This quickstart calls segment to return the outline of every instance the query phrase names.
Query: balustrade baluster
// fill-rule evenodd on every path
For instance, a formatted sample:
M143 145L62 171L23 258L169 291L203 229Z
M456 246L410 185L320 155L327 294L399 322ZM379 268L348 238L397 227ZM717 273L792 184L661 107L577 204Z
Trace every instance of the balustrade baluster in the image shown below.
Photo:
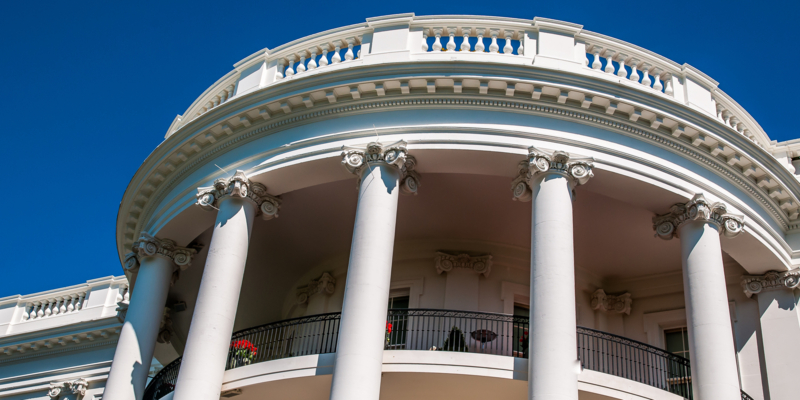
M66 302L66 298L62 297L58 299L59 305L59 309L58 307L59 313L60 314L62 314L67 312Z
M306 57L304 53L300 53L300 58L298 64L296 68L296 73L301 73L305 71L306 69L305 65L305 61Z
M317 47L313 47L308 50L308 51L310 55L309 57L309 61L307 65L307 69L309 70L313 70L317 68L316 58L317 56Z
M490 53L498 53L499 47L498 43L497 42L497 37L499 33L499 30L495 29L491 29L490 32L492 39L491 43L489 47Z
M463 41L460 47L461 52L469 52L471 47L470 46L469 39L471 31L471 27L461 27L462 31Z
M613 64L613 59L615 54L615 50L606 49L604 55L607 61L606 66L604 71L609 74L613 74L615 70Z
M477 37L477 41L475 47L475 51L478 52L484 52L485 50L485 45L483 41L483 39L485 32L485 28L476 28Z
M625 62L628 57L627 55L620 53L618 55L618 61L619 67L617 71L617 76L621 78L626 78L627 76L627 71Z
M456 27L449 27L447 28L448 32L448 37L449 35L448 41L446 45L446 51L454 51L456 47L455 40L454 36L457 29Z
M234 96L235 84L232 84L227 87L226 88L227 94L225 102L226 101L230 99Z
M651 70L652 66L644 62L642 70L643 72L643 77L641 83L646 86L650 87L652 82L651 81L649 73L650 69Z
M522 56L524 56L524 47L525 31L520 31L518 32L517 33L517 40L519 41L519 45L517 49L517 55Z
M512 54L513 52L513 48L511 42L514 31L507 30L505 31L504 32L505 40L505 44L503 48L503 54Z
M428 52L428 49L429 47L427 43L428 34L428 30L429 29L425 28L422 33L423 37L421 45L422 52Z
M32 303L26 303L26 304L23 309L22 320L22 321L26 321L30 319L30 314L32 310L33 306Z
M663 86L661 82L661 75L662 71L658 68L655 68L653 72L653 76L654 80L653 89L657 91L661 92L663 88Z
M354 45L354 38L347 38L346 40L347 46L347 50L345 54L345 61L350 61L354 59L353 47Z
M291 54L286 57L288 62L287 68L286 69L284 73L284 75L288 78L294 75L295 74L294 65L295 54Z
M602 68L602 63L600 59L600 54L603 49L602 47L598 46L592 46L593 61L592 62L592 69L599 70Z
M638 73L637 67L640 62L640 61L634 58L632 58L630 62L631 66L631 73L629 79L634 82L638 83L640 77Z
M340 54L341 48L341 41L335 41L334 44L334 53L332 57L332 64L336 64L341 62L342 59Z
M435 35L435 39L431 49L435 52L441 51L442 47L442 45L440 40L441 38L442 28L434 28L433 30Z
M319 65L319 67L323 67L329 64L327 57L330 45L326 43L327 44L319 45L322 50L322 54L320 58Z
M670 96L673 96L672 78L671 74L666 74L664 77L665 84L665 88L664 93Z

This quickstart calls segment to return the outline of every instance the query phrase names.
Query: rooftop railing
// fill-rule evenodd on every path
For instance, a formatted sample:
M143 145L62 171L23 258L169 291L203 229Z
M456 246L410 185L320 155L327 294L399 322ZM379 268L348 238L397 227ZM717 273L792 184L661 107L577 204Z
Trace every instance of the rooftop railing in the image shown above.
M716 81L687 64L682 65L653 52L618 39L585 30L579 25L537 17L532 20L484 16L445 15L439 16L416 16L412 14L400 14L366 19L365 23L350 25L310 35L272 49L265 49L255 53L236 64L235 69L215 83L198 98L183 115L176 118L168 132L167 137L189 122L233 98L292 79L363 64L363 58L374 57L374 63L426 61L476 61L531 65L535 67L556 69L630 83L632 88L652 93L659 93L678 102L704 111L728 128L764 146L769 144L769 139L758 124L745 110L718 88ZM583 64L583 68L567 68L563 63ZM537 57L552 60L540 63L533 60ZM443 53L440 58L433 53Z
M428 309L390 309L387 316L385 349L390 350L417 350L477 353L528 358L528 343L529 321L528 317L491 313ZM613 375L645 384L691 399L691 373L689 360L650 345L623 337L587 328L577 327L577 352L583 368ZM233 335L226 370L261 362L291 357L336 352L341 313L330 313L281 321L237 332ZM152 380L145 391L144 400L157 400L173 390L177 379L181 359L179 358L163 368ZM742 400L752 399L742 391Z

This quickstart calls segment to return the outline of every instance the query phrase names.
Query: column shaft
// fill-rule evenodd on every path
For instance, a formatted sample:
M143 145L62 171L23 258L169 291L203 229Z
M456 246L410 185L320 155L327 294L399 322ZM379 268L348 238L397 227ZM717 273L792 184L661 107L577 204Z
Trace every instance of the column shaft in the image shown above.
M767 386L771 399L789 399L798 396L796 381L797 372L796 371L797 361L800 357L800 346L797 345L800 340L800 318L797 307L797 298L792 290L782 289L763 291L757 294L759 308L765 366L768 378Z
M136 289L131 299L122 328L104 393L105 398L122 400L141 400L143 396L161 322L174 265L171 259L160 256L143 257L139 268Z
M360 188L343 304L340 329L330 396L330 400L379 400L388 301L398 200L400 174L397 168L383 163L373 163L365 168Z
M533 196L531 262L530 306L529 399L544 400L578 400L577 375L578 371L576 341L575 278L574 268L573 223L571 189L568 179L560 174L547 174L532 183Z
M244 272L253 220L256 213L255 205L252 201L240 198L232 197L220 201L219 208L188 336L174 395L174 400L219 400L221 387L235 319Z
M740 392L725 278L723 269L719 230L716 225L703 221L688 221L679 226L683 265L683 276L690 350L693 393L696 400L736 399L741 397Z

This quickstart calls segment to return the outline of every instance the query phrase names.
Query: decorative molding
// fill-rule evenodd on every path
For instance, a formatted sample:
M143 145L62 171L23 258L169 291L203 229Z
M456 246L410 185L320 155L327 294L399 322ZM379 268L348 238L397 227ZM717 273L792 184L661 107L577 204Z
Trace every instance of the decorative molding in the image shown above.
M420 184L420 175L415 171L416 161L414 157L408 154L407 143L403 140L387 145L377 142L371 142L364 147L348 146L342 146L342 163L347 170L358 177L360 186L364 167L371 163L379 163L393 166L398 168L400 172L401 192L405 194L416 194Z
M800 267L792 270L782 272L774 271L770 271L763 275L757 276L747 275L743 276L741 284L746 295L750 297L763 291L783 289L797 289L800 285Z
M140 259L146 257L154 256L158 255L167 258L171 260L179 270L184 270L190 266L193 257L198 251L194 249L176 246L175 242L169 239L160 239L145 232L141 232L139 240L133 243L132 248L132 252L127 254L125 258L125 269L133 273L139 270L140 264Z
M631 295L630 293L626 293L619 295L607 295L603 289L597 289L592 295L591 302L591 306L593 310L605 312L611 311L622 314L630 315L632 303Z
M491 271L492 261L492 255L473 256L463 253L457 255L453 255L442 252L437 252L437 256L434 258L437 272L440 274L444 272L449 272L456 268L467 269L472 270L476 273L483 274L487 279Z
M229 178L218 178L211 187L200 187L196 196L197 200L196 204L205 210L218 210L220 202L226 198L231 197L236 197L251 200L256 206L257 213L261 215L263 219L268 220L278 217L278 212L282 202L280 198L268 194L266 185L250 181L242 170L237 170L233 176Z
M519 163L519 174L512 182L513 199L525 202L532 200L532 189L538 176L550 173L555 173L567 177L573 186L585 184L593 175L593 158L578 158L570 157L569 153L562 151L545 152L532 146L528 148L528 159Z
M678 236L678 228L684 223L690 221L703 221L717 226L721 235L731 238L736 236L744 230L744 216L738 215L727 214L727 207L723 202L709 203L702 194L700 193L695 195L688 203L678 203L672 206L669 213L658 215L653 218L653 227L657 236L663 239L668 240Z
M121 301L117 303L118 306L115 311L117 311L117 318L120 323L124 323L127 313L129 306L129 302L123 301Z
M87 379L81 378L73 381L50 383L49 387L48 396L54 400L58 400L62 395L65 389L76 395L75 398L78 400L85 396L88 385Z
M335 291L335 285L336 281L334 277L327 272L324 272L319 278L311 280L308 284L297 289L298 304L303 304L307 303L310 297L321 292L327 295L332 295Z
M306 120L328 117L343 113L357 113L390 107L429 107L438 105L448 107L456 103L461 107L497 107L530 114L552 114L555 118L574 119L587 124L608 127L630 136L651 141L678 154L691 157L701 165L705 165L729 181L743 188L771 214L784 230L800 229L800 223L796 223L798 212L795 201L779 203L767 195L768 190L759 186L743 173L742 169L729 165L704 148L674 138L655 129L647 128L616 114L607 118L597 113L583 111L579 112L570 110L571 104L563 105L540 101L522 101L466 99L428 98L430 99L386 100L358 100L359 104L327 107L274 118L271 123L255 128L246 130L227 140L214 143L196 142L202 150L196 157L180 163L180 168L173 172L161 170L150 175L144 181L157 187L158 191L148 195L140 194L133 209L128 206L129 219L120 246L124 247L133 241L132 236L149 217L153 210L152 204L156 204L178 181L191 172L206 159L267 131L286 129L293 125L306 123ZM696 131L714 138L721 136L698 126L693 126ZM779 188L792 193L791 189L778 180ZM169 178L165 185L160 184L165 176ZM201 137L206 131L198 131L196 137ZM722 140L720 146L727 146L729 142ZM653 109L657 116L665 113ZM528 80L513 80L523 82Z

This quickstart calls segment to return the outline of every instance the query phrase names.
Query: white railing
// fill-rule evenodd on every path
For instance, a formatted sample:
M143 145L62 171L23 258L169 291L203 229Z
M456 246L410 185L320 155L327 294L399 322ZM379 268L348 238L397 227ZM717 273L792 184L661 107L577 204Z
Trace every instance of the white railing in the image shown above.
M242 72L262 64L261 80L243 92L246 93L290 80L334 69L338 65L362 65L362 57L375 57L374 63L426 61L437 58L433 54L448 54L447 60L475 60L470 54L486 54L486 61L530 64L544 68L561 68L552 64L537 64L536 60L543 47L567 46L566 41L544 45L541 29L555 29L562 38L574 36L575 55L563 61L582 64L586 69L570 69L566 64L564 70L596 77L605 76L631 83L631 87L652 93L659 93L687 105L694 99L701 98L686 91L703 90L712 96L699 105L700 109L715 117L722 124L765 147L770 141L759 125L737 104L717 89L716 82L686 64L682 65L641 47L604 35L584 30L578 25L538 18L533 20L496 17L451 15L441 16L415 16L410 14L372 18L365 23L347 26L311 35L272 49L253 54L236 65L236 69L211 86L187 111L188 118L178 117L171 127L168 136L192 120L239 95ZM373 49L405 43L400 36L392 36L389 43L383 42L376 27L388 20L398 21L395 26L404 27L408 47L393 52L373 53ZM217 129L229 134L241 124L250 125L250 119ZM701 83L690 87L686 84L687 76ZM382 61L383 54L393 54ZM266 112L261 117L270 118ZM314 102L308 98L307 105Z
M422 34L421 51L426 52L450 52L454 51L516 55L524 55L524 30L507 29L464 26L451 26L447 27L423 27ZM443 45L442 41L443 36L445 41Z
M74 315L79 320L85 318L80 316L87 312L86 318L92 319L116 314L117 302L128 302L130 297L128 283L124 277L111 277L92 280L87 283L30 295L18 296L12 296L0 299L0 336L14 332L17 326L37 325L34 321L48 321L56 317ZM53 325L46 322L47 326Z
M288 77L301 74L307 71L312 71L318 68L323 68L329 65L334 65L343 62L351 61L361 57L361 36L354 36L341 39L335 39L331 41L326 41L284 56L276 57L277 68L276 72L275 81Z

